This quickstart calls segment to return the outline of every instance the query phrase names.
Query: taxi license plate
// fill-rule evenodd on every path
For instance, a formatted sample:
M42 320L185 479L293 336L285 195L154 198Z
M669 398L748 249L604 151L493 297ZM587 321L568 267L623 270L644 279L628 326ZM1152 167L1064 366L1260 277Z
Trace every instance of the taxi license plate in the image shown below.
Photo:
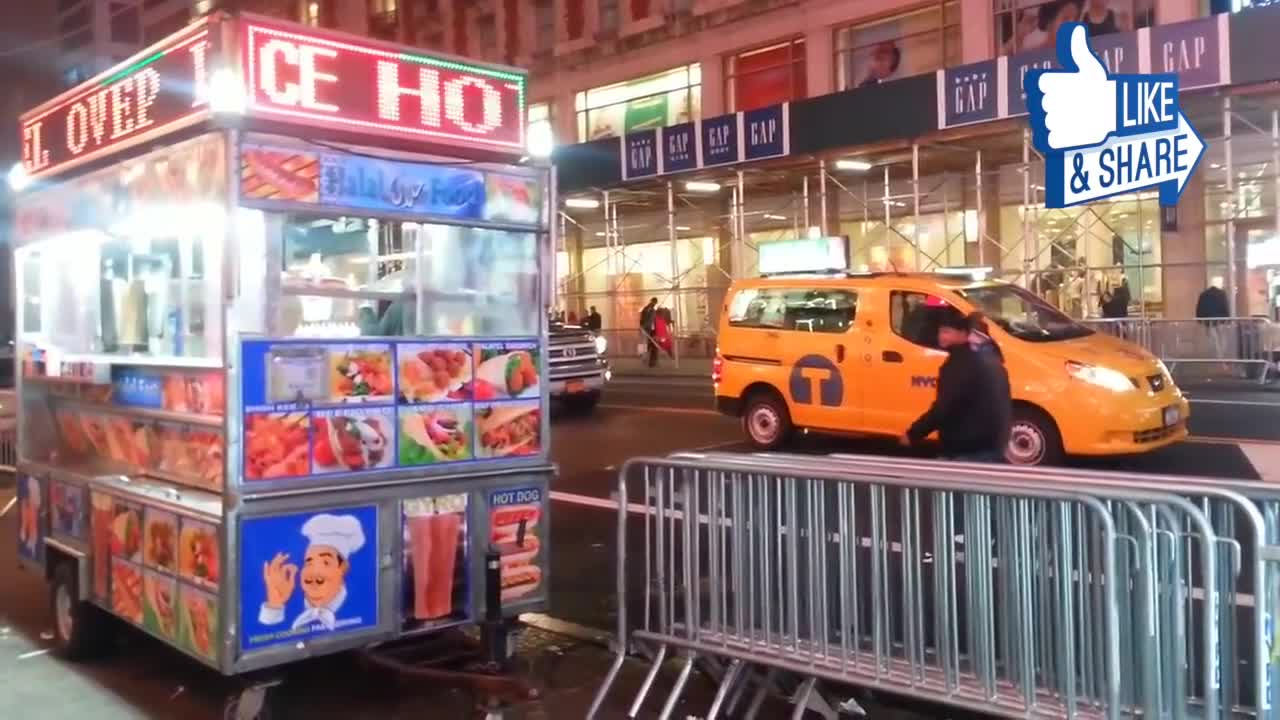
M587 389L585 382L581 381L568 381L566 384L566 392L571 393L581 393L586 391Z
M1163 415L1164 427L1171 427L1178 424L1181 419L1180 409L1175 406L1164 408Z

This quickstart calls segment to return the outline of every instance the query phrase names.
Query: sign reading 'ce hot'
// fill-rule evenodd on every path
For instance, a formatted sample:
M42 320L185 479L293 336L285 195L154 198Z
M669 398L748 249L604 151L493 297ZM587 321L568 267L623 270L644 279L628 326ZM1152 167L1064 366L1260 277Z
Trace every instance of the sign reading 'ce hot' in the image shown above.
M360 43L341 35L296 31L288 26L254 21L246 22L242 32L243 64L251 114L277 120L361 133L420 140L429 143L490 152L520 153L524 147L524 100L526 80L525 74L399 51L393 47Z

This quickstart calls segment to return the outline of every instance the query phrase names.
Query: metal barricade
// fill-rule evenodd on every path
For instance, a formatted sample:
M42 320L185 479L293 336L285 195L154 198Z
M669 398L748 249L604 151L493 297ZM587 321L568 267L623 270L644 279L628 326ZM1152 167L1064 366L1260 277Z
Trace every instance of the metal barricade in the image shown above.
M1185 369L1194 368L1203 375L1212 376L1225 374L1265 382L1280 350L1280 330L1266 318L1247 317L1197 320L1174 320L1150 318L1095 319L1083 321L1089 328L1138 344L1166 363L1174 373L1182 365Z
M684 662L659 716L670 717L697 660L723 669L707 720L745 708L744 717L754 717L771 686L784 676L796 685L796 719L822 682L874 688L976 712L1013 717L1223 717L1246 714L1273 719L1277 668L1273 625L1280 584L1280 495L1264 485L852 456L729 455L712 453L632 460L619 475L617 656L588 716L598 714L629 650L640 643L656 649L653 664L630 708L629 718L639 714L669 653ZM628 525L628 499L636 496L644 510L640 529Z

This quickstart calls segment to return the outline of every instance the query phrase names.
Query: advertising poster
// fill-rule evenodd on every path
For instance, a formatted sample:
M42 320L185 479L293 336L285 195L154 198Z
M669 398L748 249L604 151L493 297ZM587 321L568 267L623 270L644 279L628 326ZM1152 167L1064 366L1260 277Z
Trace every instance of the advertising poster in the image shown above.
M112 398L115 405L126 407L136 407L158 409L163 408L163 378L158 372L119 366L112 368Z
M394 466L393 437L395 422L395 408L391 407L316 410L312 414L312 442L311 473L317 474L346 473L389 468Z
M92 539L93 577L93 596L100 602L107 603L109 590L110 564L115 502L113 497L104 493L94 492L91 495L91 516L90 527Z
M53 533L67 536L81 540L86 540L86 492L83 487L55 481L50 483L51 516Z
M372 505L243 520L241 530L241 649L245 651L375 627L378 621L378 562L377 507Z
M150 570L145 570L143 577L143 596L144 602L142 624L148 630L171 642L177 641L177 583L173 577Z
M148 506L144 513L144 540L143 563L148 569L162 571L171 575L176 571L178 531L178 520L176 514Z
M213 663L217 660L215 640L218 636L218 613L217 596L182 585L179 591L178 636L178 646Z
M473 425L472 407L466 403L449 404L399 408L399 465L406 467L428 465L469 460L474 458L473 445Z
M540 375L538 347L535 342L498 342L476 344L474 351L476 361L474 391L475 399L480 401L540 398Z
M540 346L533 340L470 340L460 341L363 343L311 341L249 341L242 346L245 416L243 455L245 481L303 479L510 457L525 457L541 453L542 374Z
M240 186L241 196L247 200L267 200L315 203L319 200L320 161L316 153L272 148L246 144L241 151Z
M504 606L538 600L543 592L543 562L540 556L540 522L543 511L543 490L538 487L522 487L490 491L488 499L490 542L500 553L501 598Z
M463 494L405 500L403 504L404 574L402 619L405 630L425 629L469 620L470 608L468 526L467 518L468 496Z
M18 553L21 558L38 562L43 558L45 525L43 512L46 506L42 483L38 478L27 475L20 475L16 484L16 498L19 521L18 538Z
M178 573L183 580L215 591L220 583L220 572L221 562L218 529L215 525L190 518L182 517L179 538Z
M422 344L402 343L396 347L399 399L406 404L450 402L472 398L473 362L471 346L459 343Z
M144 619L143 597L144 589L144 580L140 566L114 556L111 560L111 608L119 617L135 624L142 624Z
M540 220L542 202L541 185L536 178L524 176L489 173L486 177L486 196L484 219L488 221L535 224Z
M460 219L478 219L483 216L486 198L485 175L477 170L449 166L391 161L352 155L325 154L321 161L320 201L325 204L374 210L402 211Z

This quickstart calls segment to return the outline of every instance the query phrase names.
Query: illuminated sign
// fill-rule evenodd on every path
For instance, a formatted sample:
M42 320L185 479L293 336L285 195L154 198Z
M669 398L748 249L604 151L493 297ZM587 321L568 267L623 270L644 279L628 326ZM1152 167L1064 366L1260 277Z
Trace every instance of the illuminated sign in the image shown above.
M48 175L162 134L194 120L206 110L207 102L204 91L210 50L208 26L196 25L190 29L150 48L126 62L23 116L21 120L22 158L27 172L34 177Z
M473 65L349 40L340 35L292 30L292 26L268 24L255 19L244 22L241 39L249 112L261 117L352 132L410 139L456 148L519 154L524 152L524 99L527 79L524 73Z

